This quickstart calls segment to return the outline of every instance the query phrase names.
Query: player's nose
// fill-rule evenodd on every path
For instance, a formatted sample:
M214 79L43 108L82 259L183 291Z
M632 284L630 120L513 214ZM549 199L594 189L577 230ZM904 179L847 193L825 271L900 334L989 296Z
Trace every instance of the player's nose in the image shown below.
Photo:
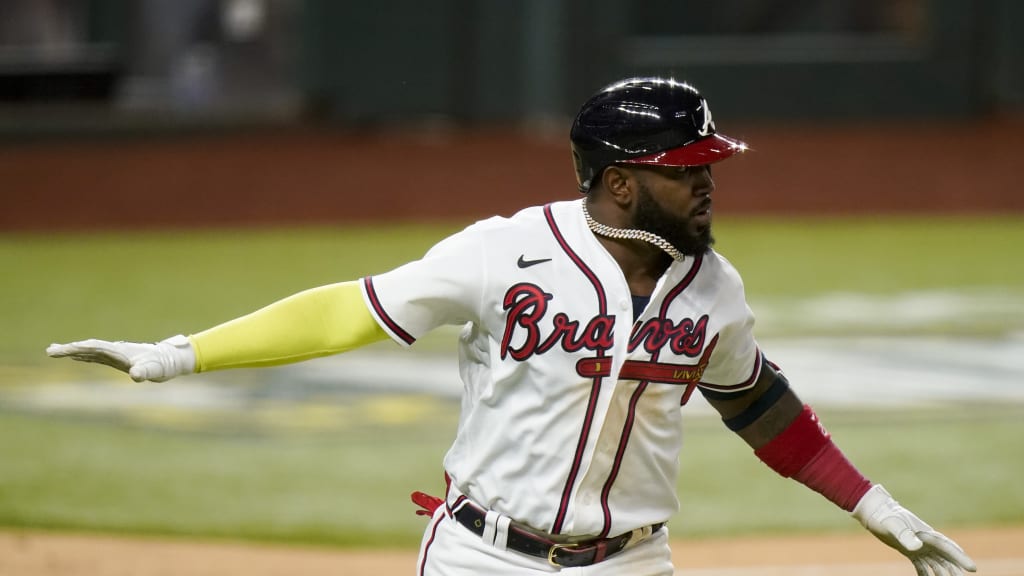
M715 185L709 171L705 170L700 177L695 180L693 187L693 193L695 197L701 197L710 196L715 190Z

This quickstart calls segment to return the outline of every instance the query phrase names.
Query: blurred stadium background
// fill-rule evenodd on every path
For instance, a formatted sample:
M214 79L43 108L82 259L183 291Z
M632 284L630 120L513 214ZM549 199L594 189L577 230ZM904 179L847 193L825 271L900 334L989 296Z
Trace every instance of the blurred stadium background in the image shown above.
M299 366L196 376L164 385L133 385L108 370L45 359L47 343L93 337L146 341L205 328L307 287L379 272L421 255L432 243L477 218L576 195L567 143L568 127L578 104L598 87L626 75L665 74L694 83L712 102L719 131L748 141L753 151L716 169L719 249L743 272L763 346L821 413L854 461L932 523L951 530L986 529L1020 535L1024 514L1024 280L1024 198L1018 174L1024 148L1024 3L1013 0L513 0L390 0L369 3L308 0L1 0L0 10L0 319L0 532L77 531L414 549L423 525L406 499L409 490L440 490L440 460L455 428L458 392L452 333L443 331L404 355L387 345ZM858 533L859 528L814 494L771 475L696 402L692 409L673 535L694 538L759 534ZM1017 560L987 573L1024 574Z

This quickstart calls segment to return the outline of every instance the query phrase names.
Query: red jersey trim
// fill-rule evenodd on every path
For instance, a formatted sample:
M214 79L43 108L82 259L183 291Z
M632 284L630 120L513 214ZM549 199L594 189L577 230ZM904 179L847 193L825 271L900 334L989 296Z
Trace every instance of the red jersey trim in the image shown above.
M700 387L715 391L722 392L738 391L746 388L754 384L760 375L762 364L762 355L758 346L755 350L755 356L754 367L750 375L747 379L740 383L732 385L721 385L702 382L697 383Z
M393 334L409 345L413 344L416 339L400 327L396 321L387 314L376 293L373 284L372 277L366 276L363 280L366 293L371 303L372 311L381 323Z
M585 417L582 424L572 464L562 492L559 509L552 526L551 533L556 535L561 532L568 510L570 499L581 465L583 456L588 440L600 391L602 377L595 376L590 392ZM549 229L560 247L587 278L594 288L598 299L599 315L607 315L607 300L602 284L594 273L573 250L563 236L553 216L551 204L546 204L543 210ZM599 358L605 357L605 350L598 349L596 353Z
M635 420L636 407L642 395L647 388L648 380L642 380L640 384L631 397L626 419L624 423L612 468L602 490L601 502L604 518L604 525L599 537L603 538L608 536L612 523L612 515L608 501L612 487L618 475ZM703 260L703 256L696 256L690 269L680 282L672 289L662 302L659 313L660 317L664 318L667 314L670 303L689 286L699 271ZM649 363L636 362L631 366L631 370L645 370L639 365L658 366L657 361L660 350L654 352ZM708 344L708 349L713 349L717 336ZM702 356L702 362L705 356L710 358L710 352L706 351ZM684 394L688 394L693 389L691 385ZM699 370L703 374L703 367ZM630 360L624 363L629 364ZM622 374L620 370L620 379Z

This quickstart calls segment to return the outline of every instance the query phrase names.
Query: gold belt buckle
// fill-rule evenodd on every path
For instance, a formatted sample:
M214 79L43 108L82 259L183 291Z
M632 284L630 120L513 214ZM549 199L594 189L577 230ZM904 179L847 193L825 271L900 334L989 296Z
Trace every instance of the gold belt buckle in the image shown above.
M563 567L559 564L555 561L555 555L559 549L572 549L579 546L576 544L564 544L556 543L550 547L548 552L547 559L550 564L555 567Z

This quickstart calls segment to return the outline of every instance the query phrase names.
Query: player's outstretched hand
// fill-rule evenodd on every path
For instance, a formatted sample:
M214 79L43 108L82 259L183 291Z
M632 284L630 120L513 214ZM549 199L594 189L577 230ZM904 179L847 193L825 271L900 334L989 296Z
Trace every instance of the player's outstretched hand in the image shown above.
M195 371L196 358L195 353L188 339L184 336L178 335L154 344L146 343L114 342L92 339L64 344L52 344L45 350L50 357L66 357L80 361L104 364L129 374L132 379L137 382L148 381L163 382L179 375L190 374Z
M860 500L851 514L880 540L908 557L913 564L919 576L957 576L963 574L962 570L976 572L976 563L952 540L938 532L911 512L903 507L880 485L876 483Z

